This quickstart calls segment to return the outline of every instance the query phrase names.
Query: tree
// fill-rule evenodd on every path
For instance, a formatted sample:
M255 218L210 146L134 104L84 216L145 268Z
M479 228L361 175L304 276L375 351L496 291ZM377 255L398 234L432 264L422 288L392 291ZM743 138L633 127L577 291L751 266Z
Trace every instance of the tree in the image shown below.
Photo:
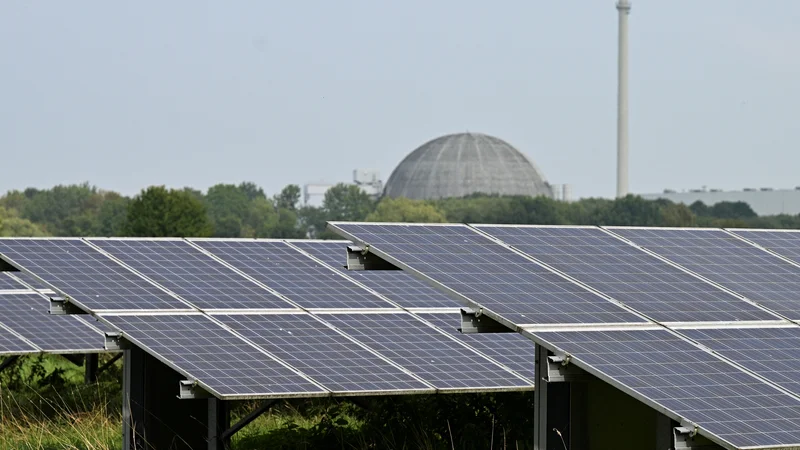
M208 213L214 228L214 235L220 237L238 237L242 236L242 230L243 222L247 216L251 201L243 190L232 184L218 184L208 189L205 199L208 206Z
M20 211L20 216L42 225L48 233L58 236L84 236L92 234L95 227L95 220L103 200L103 196L96 187L85 183L78 185L58 185L49 190L26 189L25 194L27 200Z
M297 185L290 184L283 188L279 194L275 195L274 200L276 207L295 211L298 207L301 196L301 188Z
M709 208L709 214L715 218L726 219L752 219L758 216L746 202L738 201L736 202L718 202Z
M243 182L238 185L239 190L246 195L249 200L255 200L259 198L263 198L266 199L266 195L262 188L258 187L255 183L251 182Z
M374 202L371 197L355 185L350 185L341 183L332 187L325 193L323 201L323 208L326 214L326 220L351 221L362 221L374 209Z
M26 219L20 218L15 210L10 210L0 207L0 237L33 237L46 236L47 234L42 230L40 226Z
M128 206L127 218L124 228L124 234L130 236L153 237L206 237L212 235L213 227L208 217L206 206L189 192L182 190L168 190L163 186L153 186L143 190L140 194L133 198Z
M386 197L379 202L375 210L366 217L366 221L371 222L417 222L440 223L446 222L446 218L443 213L430 204L422 200L413 200L405 198L390 198Z
M115 192L107 192L104 196L104 200L99 209L95 222L95 229L93 234L101 236L113 237L123 235L125 223L127 219L128 204L130 199Z

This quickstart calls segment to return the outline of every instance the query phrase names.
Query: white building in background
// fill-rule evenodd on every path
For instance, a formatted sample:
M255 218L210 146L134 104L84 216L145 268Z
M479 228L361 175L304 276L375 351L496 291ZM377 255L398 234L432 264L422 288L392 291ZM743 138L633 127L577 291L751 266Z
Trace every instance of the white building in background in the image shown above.
M366 193L375 199L380 197L383 191L383 182L381 179L379 171L374 169L355 169L353 172L353 178L350 184L354 184L360 187L362 191ZM303 199L305 205L320 205L327 190L339 183L316 182L318 183L308 183L303 186Z
M722 202L746 202L759 216L784 214L793 215L800 214L800 186L793 189L747 188L740 191L725 191L718 189L694 189L684 192L678 192L668 189L658 194L639 194L646 199L666 199L678 203L690 205L698 200L709 206Z

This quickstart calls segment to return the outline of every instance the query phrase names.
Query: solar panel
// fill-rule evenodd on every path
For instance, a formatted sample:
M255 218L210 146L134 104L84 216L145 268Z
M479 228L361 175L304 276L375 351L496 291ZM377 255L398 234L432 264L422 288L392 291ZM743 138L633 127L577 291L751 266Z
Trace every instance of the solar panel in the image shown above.
M64 316L50 315L48 311L48 301L35 292L26 294L0 294L0 322L24 337L44 351L59 353L90 353L104 350L104 335L98 330L76 316Z
M0 239L0 255L13 265L27 270L35 274L49 284L57 287L89 310L100 310L125 309L130 310L153 309L188 309L189 306L168 294L78 239L20 239Z
M346 246L350 241L291 241L292 244L340 271L378 293L384 296L405 308L455 308L463 306L457 301L407 272L399 270L379 270L349 271L344 268L346 253Z
M320 264L280 241L248 240L191 240L196 244L289 299L304 308L390 308L394 306L348 280L326 266Z
M737 448L800 444L800 400L788 395L685 341L665 330L628 330L622 331L539 332L534 335L570 354L571 358L585 368L590 367L595 375L608 377L618 385L647 399L651 406L655 403L671 411L676 415L698 425L701 434L717 436Z
M7 329L0 325L0 355L15 355L40 352L38 351L40 350L32 346Z
M597 227L546 227L481 225L476 227L527 254L658 321L665 322L768 320L774 320L778 317L683 271L612 236Z
M92 243L122 261L150 279L180 296L200 309L221 308L247 308L262 309L285 308L296 309L294 306L194 247L184 240L174 239L141 240L136 239L89 239Z
M800 268L745 242L717 229L641 229L609 227L611 231L625 237L633 242L665 257L680 265L791 319L800 319Z
M395 393L433 392L431 388L404 371L362 347L308 314L273 314L269 315L215 315L216 318L269 352L335 392L367 393L371 392L385 394L391 391Z
M792 326L786 328L690 329L679 331L685 335L731 360L791 391L800 395L800 327Z
M141 348L161 359L220 398L274 397L323 395L327 392L286 367L204 315L186 314L174 315L102 316L109 322L123 331L123 336Z
M471 333L465 334L458 331L461 321L460 312L450 313L416 313L419 317L431 323L493 359L531 380L535 380L534 368L535 360L535 344L529 339L518 333Z
M742 237L783 256L788 258L795 262L800 263L800 231L794 230L756 230L734 229L729 231L734 234Z
M343 223L330 223L331 227L339 230L350 238L368 244L373 251L382 252L397 263L426 276L443 286L500 315L514 323L525 324L642 322L643 320L609 301L532 262L526 258L462 225L438 225Z
M466 390L493 390L512 389L516 390L532 386L529 382L515 375L467 348L434 328L420 321L407 313L395 313L367 314L321 314L320 317L397 364L405 368L439 389Z
M28 289L24 285L10 276L10 272L0 272L0 290L17 290Z
M45 292L51 292L52 290L39 280L35 278L35 277L24 272L5 272L5 275L10 278L20 280L34 289L39 290Z

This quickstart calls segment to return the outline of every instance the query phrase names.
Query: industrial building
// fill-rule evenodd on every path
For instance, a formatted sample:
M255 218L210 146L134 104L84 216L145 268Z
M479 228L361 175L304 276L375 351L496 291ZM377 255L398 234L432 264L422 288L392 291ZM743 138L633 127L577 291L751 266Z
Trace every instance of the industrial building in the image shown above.
M640 194L644 199L666 199L678 203L689 205L695 202L699 201L709 206L722 202L746 202L759 216L785 214L794 215L800 214L800 186L793 189L748 188L738 191L726 191L718 189L694 189L684 192L679 192L667 189L663 193L649 194Z

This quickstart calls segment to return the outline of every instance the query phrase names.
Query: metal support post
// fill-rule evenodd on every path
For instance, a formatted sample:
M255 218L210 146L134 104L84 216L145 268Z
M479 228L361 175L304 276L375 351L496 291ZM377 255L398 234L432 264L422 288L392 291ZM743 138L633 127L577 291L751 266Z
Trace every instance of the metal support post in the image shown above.
M92 354L88 354L84 356L85 377L84 381L86 385L92 384L97 382L98 376L99 360L99 356L96 352Z
M224 450L229 448L230 439L223 434L228 429L230 422L230 415L228 406L228 402L215 398L210 398L206 400L208 409L208 415L207 419L208 427L208 450Z
M547 450L547 402L548 384L546 375L547 373L547 359L548 353L545 348L537 344L535 348L535 374L536 378L535 382L534 399L534 450Z

